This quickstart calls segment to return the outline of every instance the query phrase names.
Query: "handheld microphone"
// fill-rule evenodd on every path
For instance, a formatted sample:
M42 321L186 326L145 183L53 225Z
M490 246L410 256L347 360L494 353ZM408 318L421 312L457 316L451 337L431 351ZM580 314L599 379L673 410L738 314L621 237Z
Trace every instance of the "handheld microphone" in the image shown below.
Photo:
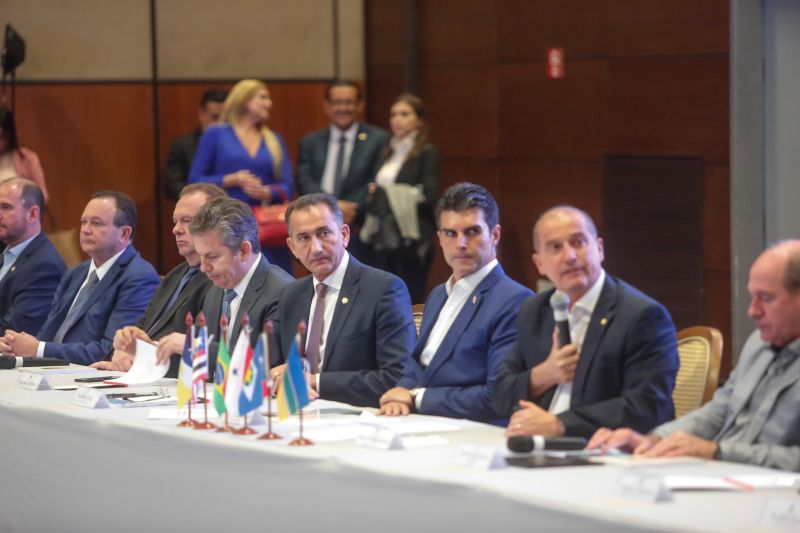
M556 325L559 331L559 342L562 347L571 343L568 316L569 296L563 292L559 291L555 291L550 298L550 304L552 308Z
M537 434L536 436L515 436L507 438L507 446L508 450L516 453L528 453L533 451L552 450L583 450L588 442L584 437L564 437L546 438Z
M62 366L66 366L70 364L69 361L60 359L50 358L25 358L12 355L0 355L0 369L12 369L20 367Z

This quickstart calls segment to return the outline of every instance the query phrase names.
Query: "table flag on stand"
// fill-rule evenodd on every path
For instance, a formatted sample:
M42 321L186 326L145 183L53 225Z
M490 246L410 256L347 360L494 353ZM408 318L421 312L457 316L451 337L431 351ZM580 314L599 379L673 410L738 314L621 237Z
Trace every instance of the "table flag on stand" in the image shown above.
M219 415L226 413L225 402L225 389L228 367L230 360L227 347L227 335L225 334L227 327L227 321L223 315L221 322L221 332L217 359L217 363L214 378L214 406Z
M193 354L194 328L191 313L187 312L186 319L187 329L183 351L180 362L179 373L177 384L177 404L179 409L188 403L193 399L193 389L192 385L193 379L193 367L192 358Z
M266 334L263 332L259 335L258 340L245 374L239 401L239 413L245 414L261 407L265 392L265 378L264 359L266 338Z
M286 368L278 390L277 399L277 410L279 419L283 420L296 413L309 403L308 390L308 386L306 382L303 366L300 354L301 334L298 332L290 349L289 355L287 359Z
M249 339L250 333L249 321L246 313L243 317L242 324L239 335L231 355L228 371L228 375L224 391L226 412L233 416L240 416L239 405L239 399L242 389L244 378L250 362L252 358L252 350Z

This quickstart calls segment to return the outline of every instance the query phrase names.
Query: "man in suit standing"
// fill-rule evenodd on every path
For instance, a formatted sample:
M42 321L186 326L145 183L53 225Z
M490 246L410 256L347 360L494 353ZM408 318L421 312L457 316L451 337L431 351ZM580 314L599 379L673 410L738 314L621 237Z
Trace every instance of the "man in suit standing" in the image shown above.
M601 426L630 426L645 431L675 417L671 395L678 367L676 332L669 313L663 306L621 280L608 275L602 270L603 243L592 220L585 212L570 206L557 206L540 215L533 230L533 261L540 273L553 283L560 296L567 298L569 307L564 322L572 340L561 347L552 304L553 290L540 293L524 302L519 312L519 335L499 375L495 389L494 404L497 412L508 416L516 409L509 421L507 435L580 436L589 437Z
M368 194L368 185L374 178L381 150L388 142L390 134L385 130L356 120L363 110L363 100L359 86L352 81L337 81L327 87L323 106L331 122L328 128L311 132L301 139L299 146L297 177L297 187L300 195L322 192L330 194L337 198L345 223L351 226L362 223L364 205ZM351 231L350 252L364 260L367 250L357 238L358 231Z
M173 269L163 278L145 312L136 325L126 326L117 331L114 336L114 351L109 361L100 361L91 365L97 369L128 371L135 356L136 339L141 339L149 342L156 341L172 332L185 332L186 328L185 318L188 311L196 318L202 308L203 298L213 283L200 271L200 261L189 232L189 225L201 207L214 198L225 196L225 191L211 184L199 183L186 186L182 191L173 213L173 231L178 252L186 261ZM173 357L167 377L176 377L180 358Z
M200 208L188 226L195 249L200 259L201 270L213 284L206 294L202 309L205 316L209 333L215 337L209 348L209 378L213 379L220 335L224 334L229 344L235 343L241 330L243 316L247 314L252 328L251 343L255 344L265 321L274 318L280 291L294 279L279 267L271 264L261 255L257 226L251 207L242 201L226 197L219 197L208 202ZM171 355L182 353L186 335L180 331L168 335L159 340L156 354L160 362L167 361ZM228 323L227 331L220 332L220 319L224 315Z
M494 411L491 400L497 374L517 334L517 313L522 300L531 295L531 291L507 276L496 258L501 234L497 204L489 191L479 185L468 183L458 183L448 188L438 202L436 209L439 242L446 262L453 270L448 282L437 286L427 299L419 339L406 366L403 378L382 396L380 414L391 415L406 415L413 410L420 413L490 422L502 418Z
M0 256L0 336L4 336L7 329L35 334L43 324L49 312L53 296L66 269L63 259L49 240L41 231L41 219L45 208L43 192L34 182L20 178L11 178L0 183L0 240L7 246Z
M309 385L324 399L364 406L378 406L379 397L401 378L405 362L414 344L415 330L407 287L398 277L362 264L345 250L351 234L335 198L328 194L318 193L299 197L287 208L286 219L289 232L288 245L292 253L312 274L287 286L280 297L277 334L279 346L278 366L272 370L272 379L279 379L300 321L307 320L306 353L310 368Z
M189 174L199 140L204 131L212 124L218 122L221 115L224 102L228 92L220 88L212 88L205 91L201 98L200 106L197 113L198 127L192 131L172 140L167 154L164 175L164 185L167 196L173 199L178 199L183 188L187 183Z
M62 279L54 296L51 310L45 323L35 337L26 333L8 330L0 340L0 350L24 357L54 357L80 364L90 364L103 358L111 350L114 332L124 326L135 322L145 309L160 279L151 265L141 257L132 244L135 233L137 213L132 199L124 193L113 191L104 191L93 194L81 217L80 245L83 251L90 256L89 260L69 270Z
M680 418L657 427L651 434L644 435L628 427L614 431L602 427L589 442L589 447L622 448L647 457L690 456L753 464L785 470L800 471L800 239L780 243L768 249L757 258L750 271L748 288L751 298L748 313L757 326L742 349L738 364L723 387L719 389L708 403Z

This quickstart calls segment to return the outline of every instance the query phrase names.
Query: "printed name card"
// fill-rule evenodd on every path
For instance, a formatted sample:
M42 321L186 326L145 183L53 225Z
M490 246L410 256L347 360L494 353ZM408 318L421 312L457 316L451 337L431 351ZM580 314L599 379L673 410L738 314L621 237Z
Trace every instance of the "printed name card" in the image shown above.
M800 501L796 498L784 498L770 498L767 502L761 515L759 521L759 525L766 528L779 530L796 531L800 530Z
M389 450L404 449L401 436L393 430L377 425L364 425L360 431L356 441L356 445L376 449Z
M110 406L104 392L100 389L82 386L78 388L72 400L72 404L82 407L91 409L100 408L106 408Z
M620 475L615 486L614 493L620 497L650 502L664 502L672 500L672 493L665 483L663 477L659 475L633 470L626 470Z
M16 387L20 389L36 391L39 390L50 390L51 388L45 375L43 374L38 374L25 371L19 373Z
M501 451L497 448L493 446L470 444L461 444L453 458L453 463L461 467L482 470L489 470L505 468L507 465L504 457Z

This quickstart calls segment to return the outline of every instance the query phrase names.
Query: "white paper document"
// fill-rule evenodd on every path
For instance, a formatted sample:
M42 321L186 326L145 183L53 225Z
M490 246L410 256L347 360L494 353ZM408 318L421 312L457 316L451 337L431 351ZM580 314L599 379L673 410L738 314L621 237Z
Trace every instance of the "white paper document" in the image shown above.
M128 372L112 382L125 384L129 385L134 384L144 384L156 382L163 378L166 374L169 368L169 362L159 365L156 364L156 346L138 339L136 341L136 355L133 364Z

